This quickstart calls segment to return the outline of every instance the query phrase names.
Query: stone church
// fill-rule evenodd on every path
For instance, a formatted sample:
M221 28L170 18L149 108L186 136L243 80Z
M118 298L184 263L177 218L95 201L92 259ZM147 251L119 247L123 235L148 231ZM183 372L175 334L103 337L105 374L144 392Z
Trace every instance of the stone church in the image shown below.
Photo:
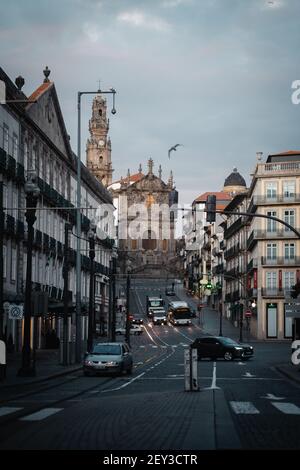
M87 166L94 175L109 189L112 194L115 208L115 220L118 248L118 262L121 272L125 272L129 270L133 273L137 273L156 276L175 275L179 269L176 253L175 227L177 215L176 209L170 211L170 207L178 202L178 193L175 189L172 172L171 172L167 183L163 181L161 165L159 166L158 175L154 174L154 163L152 159L148 159L148 171L143 175L141 164L138 173L131 175L129 169L127 176L117 181L112 182L111 142L108 136L109 124L107 117L107 109L106 100L99 94L93 99L92 116L89 123L90 137L87 142Z

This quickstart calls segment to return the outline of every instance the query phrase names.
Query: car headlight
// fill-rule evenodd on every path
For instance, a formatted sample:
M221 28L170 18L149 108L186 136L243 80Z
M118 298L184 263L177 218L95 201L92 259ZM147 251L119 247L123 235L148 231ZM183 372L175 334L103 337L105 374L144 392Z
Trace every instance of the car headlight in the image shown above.
M93 365L93 362L89 360L86 360L85 363L85 365Z
M241 347L235 347L235 350L243 350L243 348Z
M111 366L115 366L119 365L119 363L114 361L109 361L111 362L107 362L107 365Z

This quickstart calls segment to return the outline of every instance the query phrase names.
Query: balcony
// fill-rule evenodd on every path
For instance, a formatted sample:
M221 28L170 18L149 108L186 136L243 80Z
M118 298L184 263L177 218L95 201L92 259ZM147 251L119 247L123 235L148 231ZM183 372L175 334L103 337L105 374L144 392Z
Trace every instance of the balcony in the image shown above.
M0 148L0 168L2 171L6 170L6 153L4 149Z
M18 183L23 184L25 181L25 173L24 166L19 163L17 163L16 172L16 179Z
M289 294L290 290L291 289L285 289L287 290L276 288L263 288L262 287L261 292L262 297L279 298L284 298L286 293L288 292Z
M7 176L12 179L15 178L16 174L16 161L12 156L8 155L7 156Z
M235 278L231 280L237 279L236 278L239 276L240 272L239 267L235 267L235 268L228 270L227 269L224 273L224 277L233 278ZM230 282L230 279L228 279L229 280Z
M6 215L6 233L13 236L15 233L15 218L10 215Z
M277 162L275 163L263 163L257 165L257 170L254 176L285 176L289 175L289 174L293 176L300 175L300 162Z
M24 239L25 231L24 227L24 223L22 221L18 220L15 222L17 223L16 234L17 239Z
M258 264L258 260L257 258L253 258L247 265L247 272L249 272L256 268L257 268Z
M273 257L275 258L262 257L261 260L261 264L264 266L276 266L280 265L285 266L300 266L300 257L292 257L288 258L282 257Z
M221 264L217 264L219 265L213 267L212 272L213 275L222 274L224 270L224 266L222 262Z
M224 230L224 238L226 239L230 238L234 234L243 227L244 224L243 223L241 215L234 223Z
M266 195L261 195L253 196L252 200L255 205L264 205L283 204L288 204L299 203L300 201L300 194L295 194L291 196L285 196L282 194L278 194L273 197L269 197Z
M251 251L259 239L260 240L264 240L285 239L293 239L298 238L296 234L290 230L280 229L271 232L269 232L265 230L253 230L250 235L247 241L247 249ZM298 227L296 230L300 231L299 230Z
M248 298L257 298L257 289L253 288L249 288L251 289L247 289L247 294Z
M236 245L230 248L224 252L224 258L227 259L231 258L238 255L238 254L240 250L240 246L238 242Z

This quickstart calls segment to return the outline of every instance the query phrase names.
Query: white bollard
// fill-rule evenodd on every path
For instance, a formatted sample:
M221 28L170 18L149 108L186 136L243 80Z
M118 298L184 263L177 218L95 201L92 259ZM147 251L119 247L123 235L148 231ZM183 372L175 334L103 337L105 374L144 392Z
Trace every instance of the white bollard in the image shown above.
M4 378L6 374L6 344L3 342L5 341L0 340L0 379Z
M199 391L198 381L197 358L197 349L193 348L186 348L184 351L184 361L185 383L185 391Z

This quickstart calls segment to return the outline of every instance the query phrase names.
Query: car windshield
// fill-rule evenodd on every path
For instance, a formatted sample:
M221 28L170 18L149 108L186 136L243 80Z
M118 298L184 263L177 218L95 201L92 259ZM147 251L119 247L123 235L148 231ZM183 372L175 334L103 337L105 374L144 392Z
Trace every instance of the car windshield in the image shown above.
M106 344L97 344L99 345L95 345L92 351L92 354L107 355L119 355L121 354L121 350L120 345L115 344L111 345Z
M223 344L230 345L238 346L238 343L235 341L229 338L221 338L220 340Z

